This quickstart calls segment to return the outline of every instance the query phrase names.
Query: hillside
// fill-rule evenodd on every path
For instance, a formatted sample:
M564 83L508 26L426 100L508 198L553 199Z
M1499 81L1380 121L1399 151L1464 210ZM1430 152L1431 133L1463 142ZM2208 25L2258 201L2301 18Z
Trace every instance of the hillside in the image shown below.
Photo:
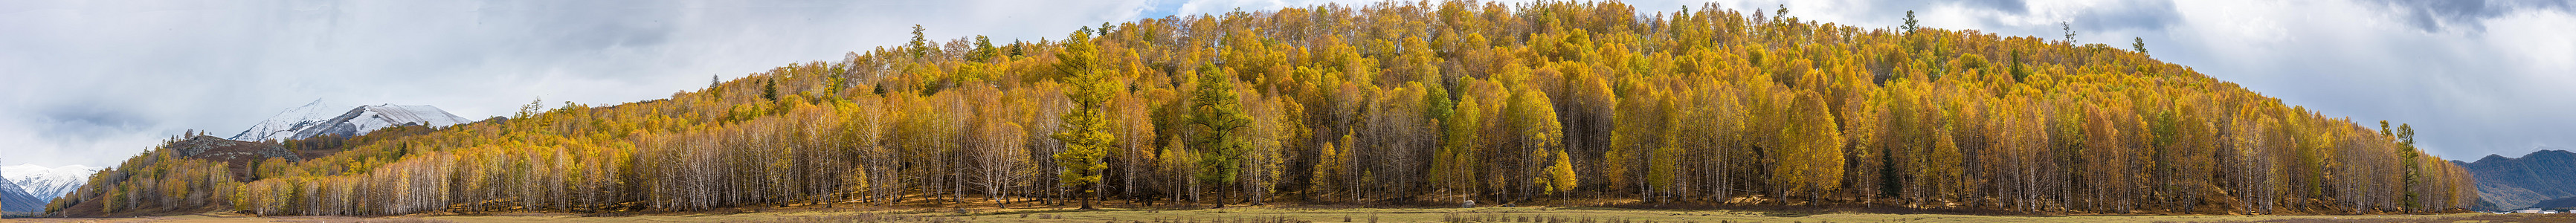
M44 211L45 201L26 193L24 189L12 182L4 180L0 180L0 212L21 213L31 213Z
M2576 153L2563 150L2541 150L2515 158L2509 158L2497 155L2491 155L2472 162L2454 162L2476 176L2476 183L2483 201L2481 211L2500 211L2527 208L2546 200L2566 198L2576 198Z
M1621 3L1424 3L1290 8L1144 20L1082 28L1061 39L996 43L982 37L933 41L916 31L910 44L851 53L846 59L792 64L657 100L601 106L531 102L510 118L347 139L291 140L282 144L339 151L324 156L260 161L243 182L210 178L213 162L168 156L180 148L159 148L93 180L61 216L115 215L173 208L220 207L263 215L378 215L424 213L697 211L739 207L822 205L1046 205L1090 207L1103 199L1124 206L1272 203L1446 205L1471 200L1484 204L1548 205L1862 206L2028 213L2350 214L2452 212L2478 202L2465 169L2413 149L2411 126L2366 126L2292 105L2137 52L2096 44L1932 28L1873 29L1705 7L1692 11L1642 13Z
M202 134L202 132L192 131L170 139L146 153L135 156L108 171L86 177L90 181L72 194L54 200L43 207L46 212L72 216L126 216L160 214L181 214L223 208L199 204L230 199L229 194L206 192L235 190L242 181L253 180L250 170L261 163L286 163L303 159L299 154L276 143L236 141ZM166 188L170 193L151 194L126 192L137 185ZM102 188L98 185L113 185L119 188Z
M2526 208L2539 208L2549 210L2563 210L2576 209L2576 197L2568 197L2566 198L2560 198L2535 202L2531 205L2526 206Z

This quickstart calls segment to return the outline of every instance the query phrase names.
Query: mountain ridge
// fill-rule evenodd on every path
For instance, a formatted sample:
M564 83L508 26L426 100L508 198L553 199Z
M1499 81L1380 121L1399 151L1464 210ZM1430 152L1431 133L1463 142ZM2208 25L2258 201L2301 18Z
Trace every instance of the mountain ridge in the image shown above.
M2510 158L2499 155L2490 155L2473 162L2454 161L2475 176L2475 182L2482 201L2478 206L2481 211L2500 211L2527 208L2546 200L2576 197L2576 153L2565 150L2540 150L2518 157Z
M448 113L432 105L403 105L387 104L359 106L333 116L321 116L323 101L317 100L302 106L290 108L235 135L224 139L243 141L279 141L301 139L324 135L356 136L363 135L382 128L408 125L439 127L472 122L471 120Z
M70 165L55 167L45 167L28 164L14 166L0 167L0 172L4 172L0 177L17 185L26 193L40 200L51 200L62 196L80 187L85 184L89 175L94 173L101 168L82 165Z
M283 140L294 135L298 128L318 121L336 117L333 108L338 106L326 105L322 99L315 100L300 106L289 108L274 115L227 139L246 141L258 141L274 139Z

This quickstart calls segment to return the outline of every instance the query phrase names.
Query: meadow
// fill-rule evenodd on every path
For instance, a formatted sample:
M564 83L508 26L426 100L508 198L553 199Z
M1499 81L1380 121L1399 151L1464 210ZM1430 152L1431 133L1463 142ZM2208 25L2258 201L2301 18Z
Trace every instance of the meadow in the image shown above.
M124 218L31 218L7 219L11 222L659 222L1546 222L1550 223L1803 222L2235 222L2576 222L2576 214L2543 215L2470 213L2427 215L2054 215L1995 215L1952 213L1897 213L1851 210L1764 211L1637 209L1574 207L1385 208L1263 206L1214 209L1116 209L1082 210L1059 208L935 208L894 209L878 208L844 209L785 209L769 210L739 209L708 212L591 216L555 213L523 213L467 215L413 215L367 217L251 216L219 212L190 215Z

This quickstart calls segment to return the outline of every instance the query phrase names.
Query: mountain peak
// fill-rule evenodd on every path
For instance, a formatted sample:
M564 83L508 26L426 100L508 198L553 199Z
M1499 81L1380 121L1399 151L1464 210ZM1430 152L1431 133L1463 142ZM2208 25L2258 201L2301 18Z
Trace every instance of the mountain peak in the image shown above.
M2491 154L2471 163L2490 163L2506 161L2512 158L2505 157L2498 154Z
M29 195L39 200L51 200L66 194L84 185L91 174L96 173L100 168L81 165L68 165L56 167L45 167L32 164L12 165L0 168L0 181L8 181L23 189L24 193Z
M286 140L301 139L324 135L358 136L383 128L410 125L419 125L437 127L467 123L472 121L446 112L434 106L426 105L398 105L394 104L364 105L340 112L335 116L324 116L321 100L304 106L292 108L233 137L227 139L245 141Z
M313 101L303 105L284 110L268 119L255 124L251 128L226 139L245 141L284 140L290 139L299 128L320 120L331 118L337 106L327 105L323 99L318 98Z

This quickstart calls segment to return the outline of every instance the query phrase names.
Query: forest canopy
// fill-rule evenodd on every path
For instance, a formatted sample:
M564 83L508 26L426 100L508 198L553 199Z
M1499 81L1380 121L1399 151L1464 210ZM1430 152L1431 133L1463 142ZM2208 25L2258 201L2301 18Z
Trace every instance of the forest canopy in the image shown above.
M2375 129L2273 99L2131 49L1934 27L1865 28L1710 7L1646 13L1616 2L1495 3L1452 1L1331 5L1158 18L1088 27L1053 40L995 42L980 36L935 42L915 31L911 43L851 53L839 60L795 63L661 99L604 106L533 102L512 116L409 134L280 142L331 155L253 162L240 174L160 147L92 177L88 186L48 206L56 215L93 216L220 208L262 215L381 215L423 213L685 211L747 206L944 204L1021 200L1020 206L1115 200L1124 205L1294 203L1390 204L1591 202L1728 205L1885 205L1911 208L2059 213L2333 214L2446 212L2476 202L2467 172L2412 147L2412 130Z

